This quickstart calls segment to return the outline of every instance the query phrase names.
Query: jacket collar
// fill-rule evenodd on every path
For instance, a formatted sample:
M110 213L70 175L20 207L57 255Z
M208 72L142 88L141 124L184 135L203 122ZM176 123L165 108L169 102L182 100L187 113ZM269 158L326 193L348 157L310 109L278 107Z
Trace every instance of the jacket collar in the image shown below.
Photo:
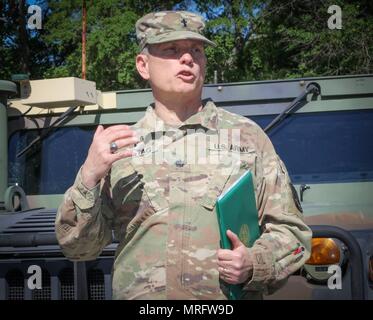
M164 132L169 131L173 131L182 130L186 128L191 128L201 126L207 129L212 130L218 130L218 110L216 106L213 101L209 100L203 100L203 109L199 112L195 113L184 122L177 126L171 126L165 123L156 113L154 109L154 104L150 105L147 109L144 117L138 122L137 126L142 129L152 132L162 131Z

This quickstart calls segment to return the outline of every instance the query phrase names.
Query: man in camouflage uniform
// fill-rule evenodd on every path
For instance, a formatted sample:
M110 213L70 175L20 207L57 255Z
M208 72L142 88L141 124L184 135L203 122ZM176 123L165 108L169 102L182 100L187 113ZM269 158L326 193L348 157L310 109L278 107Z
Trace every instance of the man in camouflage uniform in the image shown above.
M261 298L263 293L270 293L285 283L289 275L301 267L309 256L311 232L304 222L299 204L292 188L287 171L266 134L251 120L216 107L212 101L202 101L201 96L206 66L204 45L215 45L201 34L204 24L201 17L192 13L167 11L149 14L140 19L135 26L142 50L136 59L136 66L141 76L150 82L155 102L147 110L144 117L132 127L117 125L105 128L98 126L86 159L76 178L74 185L67 191L56 218L57 237L65 255L72 260L94 260L112 240L112 229L119 242L113 268L113 298L118 299L228 299L228 284L243 284L246 299ZM220 238L215 207L217 197L248 169L252 169L261 235L252 248L247 248L234 233L227 231L232 244L232 250L220 249L219 242Z

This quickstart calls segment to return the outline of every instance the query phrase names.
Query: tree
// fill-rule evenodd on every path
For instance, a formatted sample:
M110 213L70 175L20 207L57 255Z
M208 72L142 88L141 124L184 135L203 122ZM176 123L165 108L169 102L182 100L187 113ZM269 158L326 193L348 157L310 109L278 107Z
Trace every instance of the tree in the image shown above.
M212 69L225 76L219 80L230 81L259 80L289 78L309 76L317 76L372 73L373 69L372 61L373 49L373 4L369 1L358 1L339 0L332 3L341 6L343 26L341 30L330 30L326 24L330 15L328 11L329 3L319 0L290 0L216 1L209 1L197 1L199 10L205 13L208 18L208 31L212 39L219 44L219 49L208 52ZM211 68L208 75L211 79Z
M342 8L342 29L331 30L327 27L329 3L319 0L185 0L181 1L169 0L159 2L131 0L87 0L87 79L95 81L100 91L142 88L148 85L138 76L135 66L135 57L138 51L134 26L137 19L147 13L160 10L185 9L202 14L206 19L206 34L217 44L216 48L207 48L208 65L206 77L206 82L228 82L290 78L297 77L373 73L372 57L373 53L373 5L371 1L336 0L332 2ZM81 54L82 0L69 0L31 1L43 7L43 29L32 31L25 27L27 13L25 1L10 0L0 9L0 78L9 79L12 73L24 72L29 73L31 79L71 76L81 77Z
M263 8L257 29L261 34L264 30L267 36L258 41L258 47L268 47L272 55L264 55L262 61L264 65L272 69L265 69L265 74L272 73L272 77L279 78L288 78L310 76L318 76L369 73L373 71L372 61L373 39L370 35L373 31L373 8L371 2L365 1L334 1L333 4L339 5L342 10L342 29L330 30L327 25L329 17L328 8L330 4L324 1L288 1L283 0L275 2L269 0Z
M87 3L87 79L95 81L98 88L102 90L114 90L145 87L146 83L138 76L135 66L135 57L138 52L138 46L136 42L135 23L143 14L153 11L171 9L176 5L178 1L163 1L162 4L145 1L96 0ZM45 27L48 31L43 39L53 53L54 61L54 67L47 71L44 75L48 77L74 76L81 77L81 1L54 1L48 2L52 13Z
M46 69L50 67L46 45L41 41L40 37L41 31L33 31L27 27L28 15L27 11L28 5L22 0L17 1L12 0L0 3L0 79L11 79L11 75L17 73L29 74L36 78L41 77ZM45 1L35 1L35 4L44 8L45 15L41 19L46 20L47 7Z

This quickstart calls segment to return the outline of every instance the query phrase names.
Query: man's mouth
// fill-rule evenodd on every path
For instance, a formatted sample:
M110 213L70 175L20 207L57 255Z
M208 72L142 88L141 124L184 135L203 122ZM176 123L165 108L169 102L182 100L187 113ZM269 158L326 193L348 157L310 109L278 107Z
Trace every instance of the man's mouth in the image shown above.
M181 78L183 80L188 80L186 81L194 80L195 76L192 72L184 70L184 71L179 72L177 75L177 77Z

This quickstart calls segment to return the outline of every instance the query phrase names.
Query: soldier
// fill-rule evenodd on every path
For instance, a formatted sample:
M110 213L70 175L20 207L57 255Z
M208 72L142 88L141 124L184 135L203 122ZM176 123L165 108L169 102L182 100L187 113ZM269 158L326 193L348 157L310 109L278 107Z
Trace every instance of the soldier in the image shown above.
M243 284L246 299L258 299L282 286L290 275L302 266L309 256L311 231L304 223L300 206L286 169L265 133L253 121L216 107L212 101L202 101L201 96L206 67L205 45L215 45L201 34L205 24L200 16L186 11L167 11L148 14L136 22L136 29L141 51L136 58L137 69L141 76L150 83L155 102L148 107L144 117L133 126L115 125L104 129L100 124L96 131L86 159L72 187L67 190L56 217L56 233L63 252L71 260L94 260L112 240L112 231L119 242L113 266L113 299L228 299L228 284ZM234 233L227 231L232 244L232 250L220 249L219 244L220 237L215 208L216 198L249 168L254 173L254 185L261 235L251 248L247 248Z

